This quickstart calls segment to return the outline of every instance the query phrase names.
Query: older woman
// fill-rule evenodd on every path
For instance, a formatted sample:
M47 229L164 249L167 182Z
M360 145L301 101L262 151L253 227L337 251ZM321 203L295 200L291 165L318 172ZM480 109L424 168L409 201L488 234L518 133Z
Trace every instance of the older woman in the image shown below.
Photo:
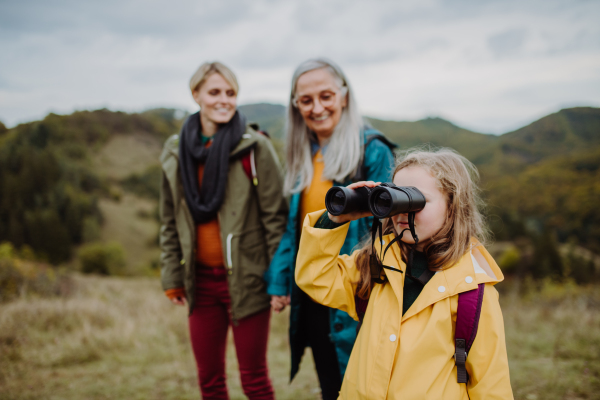
M236 110L238 84L234 74L223 63L204 63L190 79L190 91L200 110L186 120L179 135L174 135L166 142L161 158L163 172L160 203L162 224L160 237L163 287L167 296L177 305L189 304L189 330L198 370L199 385L204 399L227 399L225 356L227 331L232 326L243 389L249 399L274 399L266 361L266 353L270 314L270 298L266 293L266 284L262 277L285 229L287 206L282 193L283 181L273 148L268 138L247 126L245 117Z
M291 301L290 340L292 365L291 378L297 373L305 347L311 347L324 400L336 399L356 336L356 322L344 312L322 306L314 302L295 285L294 278L295 261L299 242L299 232L305 214L325 208L324 200L327 190L333 186L346 185L357 180L390 181L394 163L393 146L381 133L368 127L363 120L357 108L349 82L339 67L330 61L323 59L314 59L302 63L296 70L293 76L287 123L287 154L288 168L284 186L285 194L291 194L290 209L286 231L265 276L268 283L267 292L272 295L272 307L279 312ZM351 222L349 231L341 254L350 254L352 250L368 232L372 221L368 218Z

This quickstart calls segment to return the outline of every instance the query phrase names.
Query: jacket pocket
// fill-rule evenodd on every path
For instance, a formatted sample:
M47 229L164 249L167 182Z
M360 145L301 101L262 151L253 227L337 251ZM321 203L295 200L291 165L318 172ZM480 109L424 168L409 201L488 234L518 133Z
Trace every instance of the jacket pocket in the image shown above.
M256 228L245 232L239 235L238 247L239 253L237 258L239 262L238 268L242 269L243 283L252 291L265 291L265 283L263 275L268 266L268 261L266 243L265 237L262 228Z

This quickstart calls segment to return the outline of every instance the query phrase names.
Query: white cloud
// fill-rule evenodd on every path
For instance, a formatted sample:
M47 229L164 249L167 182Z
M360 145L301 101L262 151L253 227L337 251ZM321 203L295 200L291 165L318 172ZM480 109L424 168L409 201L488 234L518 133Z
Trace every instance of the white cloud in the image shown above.
M186 81L202 61L219 59L234 68L241 82L240 102L268 101L285 103L289 96L290 80L294 68L307 57L328 56L343 67L356 91L358 102L366 114L395 119L415 119L437 114L467 127L486 132L502 133L566 105L600 105L600 3L568 0L506 1L437 0L419 1L242 1L189 1L107 0L103 2L49 1L0 2L0 119L10 126L19 122L40 118L49 111L69 112L74 109L105 107L132 110L161 105L194 109Z

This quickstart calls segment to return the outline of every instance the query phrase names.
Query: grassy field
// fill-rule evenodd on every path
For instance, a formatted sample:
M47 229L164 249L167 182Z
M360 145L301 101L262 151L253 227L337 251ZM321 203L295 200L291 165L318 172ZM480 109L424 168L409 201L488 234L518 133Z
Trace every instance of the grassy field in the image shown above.
M149 278L105 278L74 275L70 295L64 298L38 299L23 299L0 305L0 399L195 399L199 398L194 362L189 343L185 308L172 306L161 293L158 280ZM519 287L510 283L501 288L513 388L516 399L599 399L600 393L600 286L583 287L547 284L537 289ZM289 354L287 339L288 313L273 315L269 348L269 359L271 375L278 399L319 399L318 385L310 352L305 356L300 373L292 384L288 384ZM232 399L243 399L233 347L228 348L228 382Z
M160 254L157 237L159 228L159 224L152 216L157 206L157 201L135 195L126 191L117 181L125 178L134 173L142 174L148 167L159 164L159 158L162 148L162 141L156 137L139 132L127 135L115 135L94 154L92 159L94 168L98 175L109 180L112 191L119 194L118 199L101 198L98 205L103 216L103 221L99 241L106 242L115 241L122 245L125 255L128 275L137 275L146 274L152 264L157 262Z
M151 217L144 218L139 215L153 215L155 202L125 192L118 202L108 199L100 199L99 207L104 217L100 238L104 242L114 241L120 244L123 248L126 260L127 269L125 272L129 275L139 275L148 271L149 267L153 262L157 263L160 255L160 250L157 245L158 239L159 223Z
M109 278L77 276L73 280L74 290L68 298L22 300L0 305L0 399L199 399L199 390L196 382L195 365L189 342L186 309L171 305L161 291L158 279L144 278ZM289 354L287 340L287 312L273 316L268 352L272 379L278 399L317 399L318 385L310 354L304 360L302 369L293 383L289 385ZM232 399L243 399L233 346L229 344L227 353L229 386Z

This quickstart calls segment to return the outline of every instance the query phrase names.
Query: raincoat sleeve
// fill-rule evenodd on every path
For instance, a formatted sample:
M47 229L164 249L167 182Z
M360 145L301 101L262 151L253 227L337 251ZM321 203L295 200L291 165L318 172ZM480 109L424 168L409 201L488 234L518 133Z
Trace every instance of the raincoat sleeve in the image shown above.
M509 370L505 340L503 319L499 303L499 294L492 284L486 284L477 334L467 358L466 367L469 377L467 388L470 399L513 399L513 395L510 382Z
M173 197L168 180L163 171L162 176L159 206L160 217L161 221L160 237L161 257L160 255L161 267L161 279L163 290L167 290L171 289L184 287L184 267L180 262L182 255L176 224Z
M358 320L354 302L355 289L360 277L354 261L356 252L351 255L339 255L350 224L346 224L334 229L319 229L314 226L325 210L321 210L307 215L304 221L296 265L295 274L296 284L315 301L323 305L341 310L349 314L353 319Z

